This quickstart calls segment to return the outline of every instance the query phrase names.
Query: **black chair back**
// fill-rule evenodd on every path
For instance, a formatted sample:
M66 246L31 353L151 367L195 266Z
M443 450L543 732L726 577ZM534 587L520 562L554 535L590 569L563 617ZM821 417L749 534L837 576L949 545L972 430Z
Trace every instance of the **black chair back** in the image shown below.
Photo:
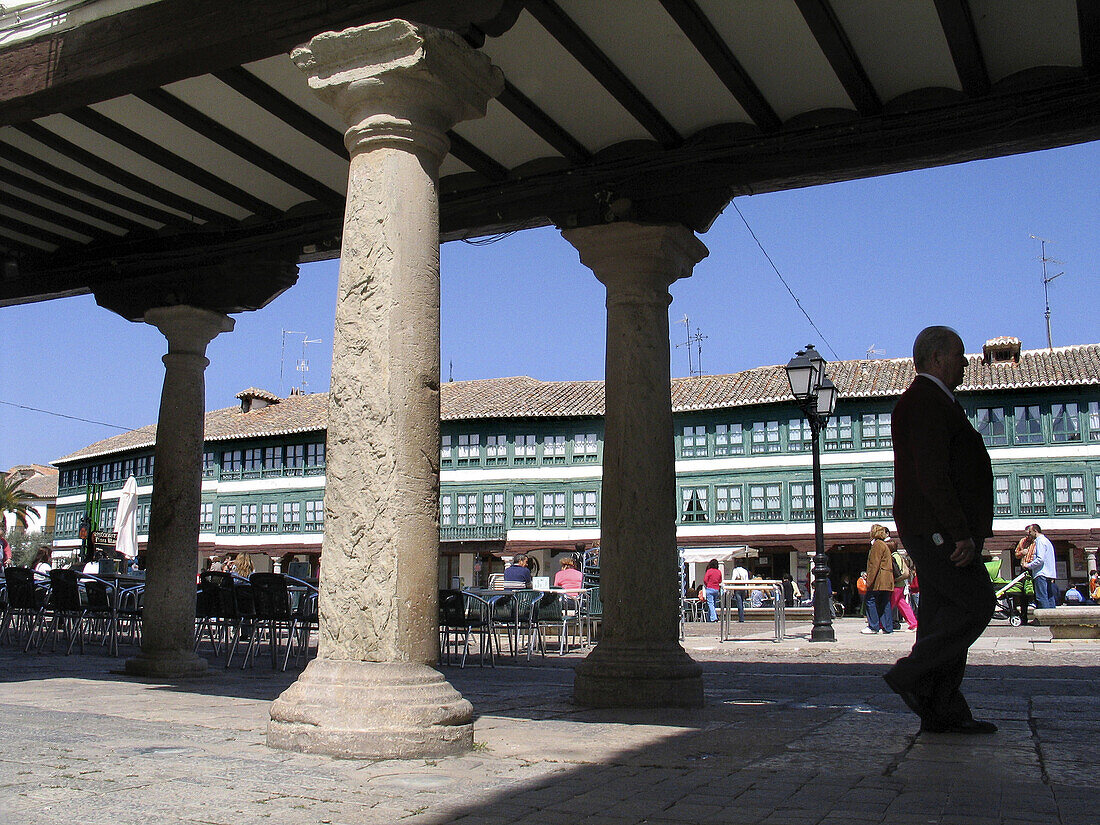
M232 574L219 571L203 571L200 575L200 584L201 590L204 594L203 599L207 616L225 619L236 619L240 617Z
M79 575L74 569L67 569L51 570L49 574L51 585L50 603L54 610L69 613L80 613L83 609L80 598Z
M262 573L258 572L252 574L249 578L254 611L254 615L257 619L289 621L292 617L290 596L287 585L287 579L280 573Z
M8 606L14 610L37 610L41 605L41 597L37 595L33 569L14 567L9 567L4 570L7 592Z

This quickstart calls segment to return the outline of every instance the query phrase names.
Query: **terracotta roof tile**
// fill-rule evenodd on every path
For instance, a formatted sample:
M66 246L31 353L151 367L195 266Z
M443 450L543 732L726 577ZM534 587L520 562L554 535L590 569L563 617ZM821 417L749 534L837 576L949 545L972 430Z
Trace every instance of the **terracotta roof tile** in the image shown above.
M603 381L567 381L545 382L524 376L445 383L441 389L441 414L443 421L581 417L604 415ZM1070 386L1100 386L1100 343L1021 352L1020 362L984 363L982 354L970 355L960 393ZM683 412L776 403L791 400L783 365L760 367L733 374L671 379L673 411ZM323 431L327 421L328 393L289 396L270 406L244 413L237 406L213 411L206 414L206 440L211 441ZM843 398L888 398L900 395L915 375L911 359L860 359L830 363L826 369ZM92 444L53 463L62 463L154 445L154 424Z

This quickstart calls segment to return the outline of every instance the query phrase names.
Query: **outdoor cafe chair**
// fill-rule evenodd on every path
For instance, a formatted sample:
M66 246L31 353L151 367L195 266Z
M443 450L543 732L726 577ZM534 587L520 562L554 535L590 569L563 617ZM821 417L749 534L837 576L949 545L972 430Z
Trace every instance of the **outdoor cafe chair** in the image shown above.
M535 647L536 638L541 655L545 655L545 631L552 628L557 631L559 639L559 653L564 654L568 646L568 639L570 635L580 636L580 613L576 608L574 599L557 592L544 594L537 604L535 612L534 632L529 643L528 658Z
M217 656L219 640L224 642L226 653L225 667L229 667L246 625L246 620L250 621L253 613L251 592L246 589L247 581L224 571L203 571L200 575L200 588L205 592L203 610L205 614L201 619L196 634L195 651L199 646L205 629Z
M295 577L286 576L297 595L297 602L293 607L290 628L288 633L287 646L282 669L286 671L292 651L296 650L295 661L297 666L308 651L311 633L319 627L318 594L317 588Z
M602 621L602 601L599 584L586 590L582 613L582 617L584 624L584 636L587 644L595 644L596 633L595 629Z
M241 667L243 670L247 666L261 635L267 635L273 669L277 668L280 638L285 632L288 637L287 643L289 646L289 635L293 620L291 595L286 577L279 573L269 573L255 572L249 578L253 608L252 618L253 624L247 647Z
M50 588L49 609L52 615L49 629L42 636L39 642L39 651L44 644L47 635L52 635L52 649L56 650L58 634L67 636L69 640L66 655L71 654L74 644L79 640L81 654L85 648L85 630L88 625L94 625L98 620L102 620L105 640L107 627L111 617L111 587L107 582L97 579L91 582L96 585L90 593L82 585L82 574L71 568L50 570Z
M494 616L494 631L504 630L508 635L510 655L515 656L520 648L521 636L526 635L527 641L523 643L529 647L529 643L535 606L543 595L540 591L528 589L519 589L498 598L493 602ZM500 650L499 639L496 647Z
M44 628L49 589L48 579L29 568L9 567L4 570L7 601L0 627L0 643L9 638L9 633L14 633L15 637L27 636L23 652L29 651L38 630Z
M471 635L476 635L479 647L479 664L483 666L488 653L490 666L495 666L493 608L489 601L473 593L452 590L440 592L441 642L441 654L446 653L445 663L450 664L450 651L451 637L453 633L456 655L459 632L463 634L463 649L459 666L464 668L469 652Z

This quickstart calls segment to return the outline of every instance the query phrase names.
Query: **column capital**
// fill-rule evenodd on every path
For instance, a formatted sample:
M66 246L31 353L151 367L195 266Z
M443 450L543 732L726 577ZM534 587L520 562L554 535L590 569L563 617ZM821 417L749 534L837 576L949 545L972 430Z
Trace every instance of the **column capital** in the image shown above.
M690 276L694 265L708 255L709 251L692 230L681 224L649 224L624 221L564 230L562 236L578 250L581 262L592 270L600 281L609 287L619 282L634 282L643 276L659 281L666 288L676 280Z
M407 146L410 150L427 152L438 166L450 148L445 132L460 121L483 117L488 101L503 91L503 74L484 54L471 48L455 33L402 20L392 20L319 35L290 54L298 68L308 75L310 87L339 113L349 127L344 140L351 156L375 146Z
M206 347L219 333L232 331L236 322L224 314L187 305L170 306L149 309L144 316L145 322L156 327L168 340L168 353L172 355L179 354L205 356Z

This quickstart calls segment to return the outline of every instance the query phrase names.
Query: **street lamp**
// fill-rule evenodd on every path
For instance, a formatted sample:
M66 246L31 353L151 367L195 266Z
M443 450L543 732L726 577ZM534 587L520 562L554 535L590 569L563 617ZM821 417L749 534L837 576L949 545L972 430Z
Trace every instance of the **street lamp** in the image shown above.
M826 361L811 344L795 355L785 367L792 394L797 404L809 422L811 431L813 489L814 496L815 552L813 571L815 580L813 597L814 617L811 641L836 641L832 623L832 592L829 578L830 570L824 547L821 474L820 454L818 437L836 407L837 389L825 373Z

